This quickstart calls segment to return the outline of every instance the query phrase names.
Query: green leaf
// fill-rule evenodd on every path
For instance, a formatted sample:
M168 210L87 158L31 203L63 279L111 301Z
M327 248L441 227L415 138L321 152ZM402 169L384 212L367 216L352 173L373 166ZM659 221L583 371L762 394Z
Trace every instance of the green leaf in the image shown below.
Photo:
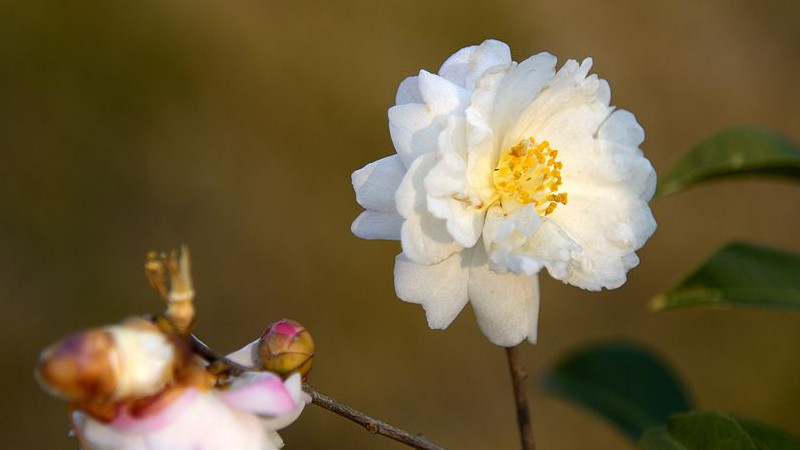
M671 414L691 409L690 401L682 384L665 363L646 350L627 344L600 344L577 352L564 359L545 377L545 389L587 407L615 424L633 439L638 439L646 429L663 424Z
M746 419L736 418L714 411L702 411L676 415L669 418L666 427L655 427L646 431L639 442L640 449L645 450L800 450L800 440L770 426Z
M690 306L713 304L723 306L748 306L794 308L800 308L800 256L776 250L743 243L732 243L724 247L687 278L664 294L654 299L651 306L656 310L660 311Z
M736 420L722 413L711 411L702 411L676 415L669 418L666 428L660 427L646 431L638 445L644 450L760 450L752 438L739 424Z
M639 442L639 448L646 450L687 450L687 448L680 442L671 437L665 427L654 427L645 432Z
M759 449L772 450L800 450L800 440L797 438L771 426L747 419L736 417L736 419L742 427L753 439L756 443Z
M697 145L682 157L668 174L660 180L656 197L663 197L686 189L692 186L709 180L748 175L755 176L778 176L800 179L800 147L783 135L757 128L743 127L733 127L721 131Z

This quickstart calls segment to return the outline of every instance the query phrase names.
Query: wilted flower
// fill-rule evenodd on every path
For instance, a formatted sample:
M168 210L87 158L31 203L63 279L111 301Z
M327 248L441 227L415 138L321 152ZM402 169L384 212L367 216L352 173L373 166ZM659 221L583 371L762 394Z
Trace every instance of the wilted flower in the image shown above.
M283 382L278 376L265 372L240 377L229 390L186 388L178 387L162 395L159 399L140 408L123 407L112 421L106 422L91 417L81 412L75 412L73 418L76 435L93 450L215 450L228 448L246 450L271 450L283 447L281 437L274 431L287 425L298 417L305 403L301 389L300 376L296 375Z
M42 385L54 394L72 402L111 402L153 395L164 389L173 379L179 358L174 343L151 322L140 319L131 319L121 324L75 334L60 341L42 352L36 374Z
M610 90L606 81L588 73L593 62L588 58L580 63L570 59L556 72L556 57L540 52L519 64L512 62L508 45L489 39L480 45L464 48L446 60L436 75L425 71L400 83L395 104L389 111L390 132L397 154L378 160L355 172L352 177L357 200L366 210L353 222L352 231L361 238L401 240L403 252L395 260L395 288L400 299L424 306L430 328L447 328L468 301L472 303L481 330L494 344L512 346L526 338L535 343L539 308L538 273L544 267L555 278L590 291L622 286L627 271L638 264L636 253L657 227L647 204L655 189L655 172L639 148L645 134L631 113L609 106Z

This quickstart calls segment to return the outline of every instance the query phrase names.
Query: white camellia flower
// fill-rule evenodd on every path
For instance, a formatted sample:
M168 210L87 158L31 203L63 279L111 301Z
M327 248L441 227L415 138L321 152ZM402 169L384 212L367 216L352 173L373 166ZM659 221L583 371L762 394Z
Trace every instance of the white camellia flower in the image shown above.
M571 59L556 71L556 57L544 52L519 63L512 62L507 44L489 39L478 46L465 47L446 60L436 75L423 70L402 82L389 114L390 132L397 153L374 162L353 173L352 179L358 203L366 209L352 224L352 232L361 238L401 240L403 252L395 260L395 288L400 299L424 306L430 328L445 329L469 301L473 305L481 331L496 345L513 346L525 339L535 343L539 309L538 272L544 267L554 278L588 290L619 288L626 280L626 272L638 264L636 252L655 231L656 223L647 204L655 191L656 173L639 148L645 134L631 113L611 107L609 83L589 73L593 61L587 57L581 64Z

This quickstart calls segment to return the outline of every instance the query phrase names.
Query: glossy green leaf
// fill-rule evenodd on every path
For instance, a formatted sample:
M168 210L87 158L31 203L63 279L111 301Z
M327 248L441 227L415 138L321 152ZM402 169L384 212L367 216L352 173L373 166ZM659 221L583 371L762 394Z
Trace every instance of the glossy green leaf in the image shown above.
M756 443L759 449L778 450L800 450L800 440L796 437L788 434L778 429L768 425L739 417L735 418L742 427L753 439Z
M675 415L669 418L666 426L656 427L646 431L639 442L640 449L645 450L800 450L800 442L794 437L772 427L746 419L737 418L715 411L701 411Z
M545 388L550 392L581 404L614 423L633 439L637 439L646 429L663 424L671 414L689 410L691 405L683 385L665 363L646 350L627 344L604 344L590 347L570 355L558 364L545 378Z
M670 417L665 428L661 427L646 431L639 444L643 450L760 450L750 436L739 424L736 420L724 414L713 411L704 411L675 415Z
M789 177L800 181L800 147L783 135L757 128L736 127L723 130L697 145L681 158L670 172L660 180L656 197L663 197L686 189L697 184L710 180L749 175Z
M800 256L776 250L743 243L733 243L724 247L687 278L664 294L653 300L652 305L654 309L660 311L677 308L701 305L778 307L783 308L800 308Z

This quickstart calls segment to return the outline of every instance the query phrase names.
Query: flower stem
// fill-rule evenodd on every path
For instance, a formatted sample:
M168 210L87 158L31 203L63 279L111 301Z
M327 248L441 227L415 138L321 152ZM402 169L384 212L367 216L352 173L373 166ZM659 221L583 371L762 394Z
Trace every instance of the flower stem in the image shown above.
M518 424L522 449L525 450L535 450L535 445L528 403L526 382L527 374L519 362L518 355L518 350L519 346L506 348L506 353L511 374L515 400Z
M402 443L410 447L422 450L446 450L419 434L414 434L373 418L355 409L317 391L307 384L303 384L303 389L312 398L312 403L362 426L372 433L381 435ZM240 365L224 357L209 347L194 335L188 335L190 346L193 352L210 362L224 365L228 374L237 376L254 369Z
M303 387L304 391L311 396L312 403L334 413L354 422L362 426L372 433L381 435L402 443L410 447L422 450L444 450L444 448L437 445L430 441L422 435L411 433L373 418L363 413L332 398L318 392L306 383Z

